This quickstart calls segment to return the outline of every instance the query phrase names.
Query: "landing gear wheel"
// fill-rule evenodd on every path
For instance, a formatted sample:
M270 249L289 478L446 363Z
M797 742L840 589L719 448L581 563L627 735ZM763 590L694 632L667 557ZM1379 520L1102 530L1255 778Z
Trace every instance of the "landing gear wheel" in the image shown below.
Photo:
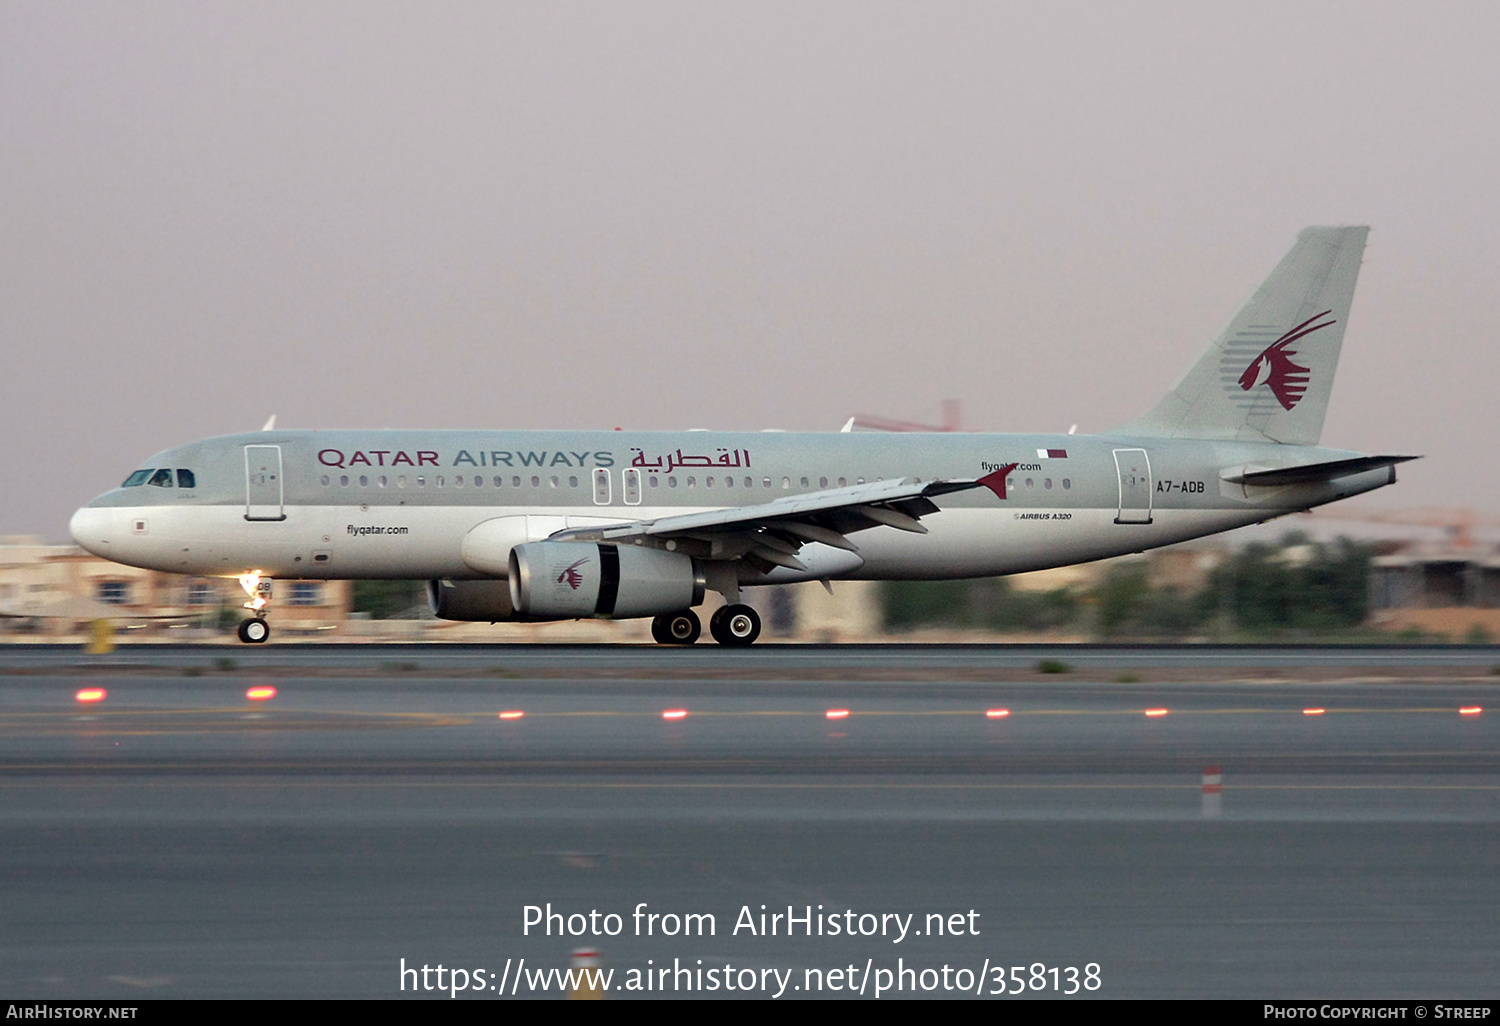
M735 604L722 607L714 613L710 621L710 633L719 644L730 647L745 647L751 645L759 636L761 629L761 621L759 615L752 607L742 604Z
M701 621L693 610L684 610L676 613L660 615L653 619L651 628L653 637L659 644L670 645L692 645L701 635Z
M270 629L266 620L256 617L252 617L241 622L238 627L237 633L240 640L245 643L254 644L264 643L269 637Z

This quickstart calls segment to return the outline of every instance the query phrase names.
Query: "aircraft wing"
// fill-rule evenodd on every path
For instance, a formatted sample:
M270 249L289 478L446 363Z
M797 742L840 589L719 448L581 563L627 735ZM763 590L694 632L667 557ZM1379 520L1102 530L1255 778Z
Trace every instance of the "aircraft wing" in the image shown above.
M554 540L630 543L650 539L656 542L678 542L684 550L709 559L746 559L771 566L781 566L800 571L808 568L795 555L804 544L817 542L856 553L858 548L846 535L881 525L926 534L919 517L938 511L934 497L985 486L1004 498L1005 477L1013 467L1006 467L979 479L922 482L913 478L877 481L865 484L789 496L761 504L664 517L660 519L561 531L549 536Z

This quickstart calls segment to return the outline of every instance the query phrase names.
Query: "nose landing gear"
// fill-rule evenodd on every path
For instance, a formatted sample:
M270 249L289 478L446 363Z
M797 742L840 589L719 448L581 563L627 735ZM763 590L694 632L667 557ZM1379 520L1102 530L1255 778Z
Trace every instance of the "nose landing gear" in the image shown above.
M270 628L266 618L267 609L272 595L272 580L261 576L259 571L239 576L239 582L251 599L243 605L254 614L240 623L237 629L237 635L242 642L252 644L264 643L270 636Z

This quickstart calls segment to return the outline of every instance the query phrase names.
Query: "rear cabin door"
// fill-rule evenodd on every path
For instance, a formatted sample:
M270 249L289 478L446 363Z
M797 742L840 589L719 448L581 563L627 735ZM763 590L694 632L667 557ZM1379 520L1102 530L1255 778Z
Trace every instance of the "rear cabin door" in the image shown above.
M1119 487L1119 507L1115 524L1148 524L1152 522L1152 481L1148 455L1144 449L1115 449L1114 456L1117 467Z
M247 495L245 519L252 521L281 521L286 519L284 511L284 483L282 471L281 447L276 445L248 445L244 447Z

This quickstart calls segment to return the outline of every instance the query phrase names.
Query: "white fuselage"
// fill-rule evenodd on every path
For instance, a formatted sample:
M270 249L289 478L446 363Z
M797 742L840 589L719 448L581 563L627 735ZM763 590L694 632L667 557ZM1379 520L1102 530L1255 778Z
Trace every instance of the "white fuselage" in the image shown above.
M1236 470L1290 466L1352 454L1296 446L1111 437L995 435L462 432L276 432L205 440L151 457L142 469L189 469L193 488L136 485L107 492L75 515L71 530L81 546L119 563L185 574L298 578L484 579L505 576L504 552L471 552L475 529L502 518L517 541L540 540L565 529L634 522L750 505L866 481L972 479L1013 464L1004 499L984 488L944 496L921 522L926 534L875 526L850 536L857 553L809 541L798 554L806 570L739 565L735 576L745 585L819 579L941 579L1008 574L1098 559L1221 532L1382 486L1394 478L1385 467L1327 482L1254 488L1224 480Z

